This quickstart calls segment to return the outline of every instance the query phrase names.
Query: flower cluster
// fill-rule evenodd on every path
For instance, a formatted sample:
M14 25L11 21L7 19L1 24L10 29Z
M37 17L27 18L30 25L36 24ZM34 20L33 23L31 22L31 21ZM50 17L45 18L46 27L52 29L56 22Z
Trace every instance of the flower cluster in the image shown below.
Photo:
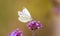
M7 35L9 36L22 36L22 31L19 31L19 29L17 29L12 32Z
M38 29L42 27L42 24L38 21L32 20L34 21L29 22L28 25L27 25L30 30L34 30Z

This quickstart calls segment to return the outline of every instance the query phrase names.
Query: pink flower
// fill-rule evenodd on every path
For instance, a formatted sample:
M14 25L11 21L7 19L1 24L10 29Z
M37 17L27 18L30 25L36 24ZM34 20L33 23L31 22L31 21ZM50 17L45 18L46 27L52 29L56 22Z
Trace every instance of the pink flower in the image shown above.
M9 34L7 35L10 36L22 36L22 31L19 31L19 29L17 29L13 31Z
M52 8L52 11L53 13L58 15L60 12L60 7L59 6L55 6L57 7Z
M34 30L38 29L42 27L42 24L38 21L32 21L28 23L28 27L30 30Z

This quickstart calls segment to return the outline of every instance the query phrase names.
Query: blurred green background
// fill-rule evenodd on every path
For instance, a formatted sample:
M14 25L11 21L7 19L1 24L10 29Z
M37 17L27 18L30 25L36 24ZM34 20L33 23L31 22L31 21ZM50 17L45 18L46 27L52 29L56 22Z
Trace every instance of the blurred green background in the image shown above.
M23 30L23 36L32 36L32 32L28 29L26 25L28 24L21 23L18 19L18 16L17 11L21 10L23 6L24 7L25 7L30 11L32 18L34 18L36 20L42 21L40 22L43 24L43 28L38 30L35 32L35 36L49 36L50 34L49 30L50 31L49 29L48 18L47 19L48 15L46 17L46 14L48 14L51 6L49 0L0 0L0 36L8 36L8 34L17 28L19 28L22 32Z

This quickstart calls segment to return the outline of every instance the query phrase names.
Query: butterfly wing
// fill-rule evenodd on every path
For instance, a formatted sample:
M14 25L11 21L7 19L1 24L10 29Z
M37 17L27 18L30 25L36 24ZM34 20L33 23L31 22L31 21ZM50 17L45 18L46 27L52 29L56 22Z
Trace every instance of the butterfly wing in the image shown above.
M20 17L22 14L22 12L18 11L18 16Z
M19 21L24 22L22 23L26 23L32 20L31 16L29 12L25 7L22 11L23 12L18 11L19 18L18 16Z
M26 9L28 8L23 8L22 13L28 17L32 17L31 16L28 10Z

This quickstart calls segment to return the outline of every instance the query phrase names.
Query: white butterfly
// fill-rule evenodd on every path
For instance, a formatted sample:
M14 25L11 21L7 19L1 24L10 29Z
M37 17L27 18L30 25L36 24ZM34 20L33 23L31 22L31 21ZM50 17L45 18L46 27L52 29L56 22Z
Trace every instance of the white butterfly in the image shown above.
M24 23L26 23L33 20L32 19L32 18L29 12L26 8L22 8L24 9L22 11L18 11L18 17L19 15L18 20Z

